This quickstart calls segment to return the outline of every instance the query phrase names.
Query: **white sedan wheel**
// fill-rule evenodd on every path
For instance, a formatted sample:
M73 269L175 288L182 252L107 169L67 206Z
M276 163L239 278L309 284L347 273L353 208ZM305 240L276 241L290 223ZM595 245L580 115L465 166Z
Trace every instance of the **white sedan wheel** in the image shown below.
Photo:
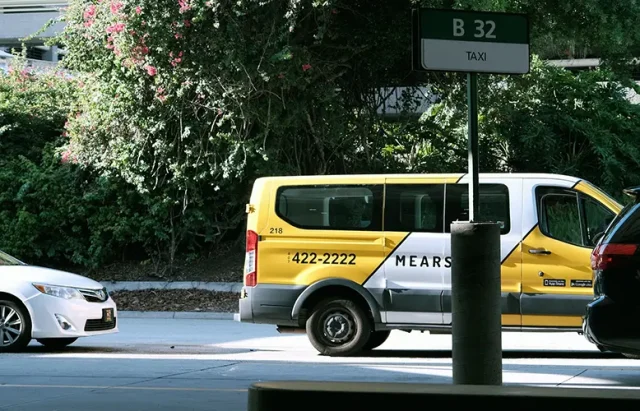
M14 302L1 300L0 303L0 351L10 351L22 349L27 346L30 341L30 334L29 320L20 308Z

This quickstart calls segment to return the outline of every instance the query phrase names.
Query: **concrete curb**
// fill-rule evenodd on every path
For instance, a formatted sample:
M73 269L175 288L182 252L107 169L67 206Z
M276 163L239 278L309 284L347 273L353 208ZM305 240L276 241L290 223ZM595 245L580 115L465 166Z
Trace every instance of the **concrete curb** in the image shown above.
M240 293L244 283L222 282L185 281L176 282L148 281L118 281L116 282L102 281L101 282L109 292L118 291L156 290L178 290L193 289L223 292L231 292Z
M232 320L239 321L239 313L208 312L172 312L150 311L146 312L140 311L118 311L118 318L132 318L155 319L195 319L218 320Z

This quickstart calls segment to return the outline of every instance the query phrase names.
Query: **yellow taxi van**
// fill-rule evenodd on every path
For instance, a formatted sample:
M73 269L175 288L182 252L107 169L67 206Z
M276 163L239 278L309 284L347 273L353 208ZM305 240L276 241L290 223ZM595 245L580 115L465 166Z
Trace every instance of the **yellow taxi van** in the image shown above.
M402 174L398 175L349 175L266 177L255 180L247 210L246 251L243 286L239 302L239 322L274 324L282 332L305 332L314 348L324 355L343 356L378 347L387 339L391 330L417 330L441 333L451 333L451 275L450 226L452 221L468 221L468 174ZM479 216L484 220L499 222L501 227L502 323L505 331L581 331L582 317L593 294L590 254L598 237L622 208L613 198L587 181L570 176L550 174L481 174L479 178Z

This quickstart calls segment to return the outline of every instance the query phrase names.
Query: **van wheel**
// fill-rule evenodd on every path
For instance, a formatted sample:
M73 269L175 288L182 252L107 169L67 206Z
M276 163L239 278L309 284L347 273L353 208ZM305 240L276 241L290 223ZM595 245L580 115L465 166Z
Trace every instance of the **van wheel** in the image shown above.
M332 356L349 356L361 351L372 335L370 321L365 311L352 301L343 299L327 299L318 304L314 309L306 324L307 335L313 347L323 355Z
M372 350L380 346L387 340L390 335L390 330L385 331L373 331L367 343L364 345L363 350Z

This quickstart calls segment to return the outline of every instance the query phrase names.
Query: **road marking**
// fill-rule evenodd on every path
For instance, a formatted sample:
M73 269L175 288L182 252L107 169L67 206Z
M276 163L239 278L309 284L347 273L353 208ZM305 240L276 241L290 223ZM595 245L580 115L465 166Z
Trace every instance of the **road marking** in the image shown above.
M99 386L77 385L58 385L36 384L4 384L0 383L0 388L46 388L69 389L107 389L130 390L147 390L170 391L195 391L218 392L247 392L247 389L235 389L213 388L176 387L163 387L133 386Z

